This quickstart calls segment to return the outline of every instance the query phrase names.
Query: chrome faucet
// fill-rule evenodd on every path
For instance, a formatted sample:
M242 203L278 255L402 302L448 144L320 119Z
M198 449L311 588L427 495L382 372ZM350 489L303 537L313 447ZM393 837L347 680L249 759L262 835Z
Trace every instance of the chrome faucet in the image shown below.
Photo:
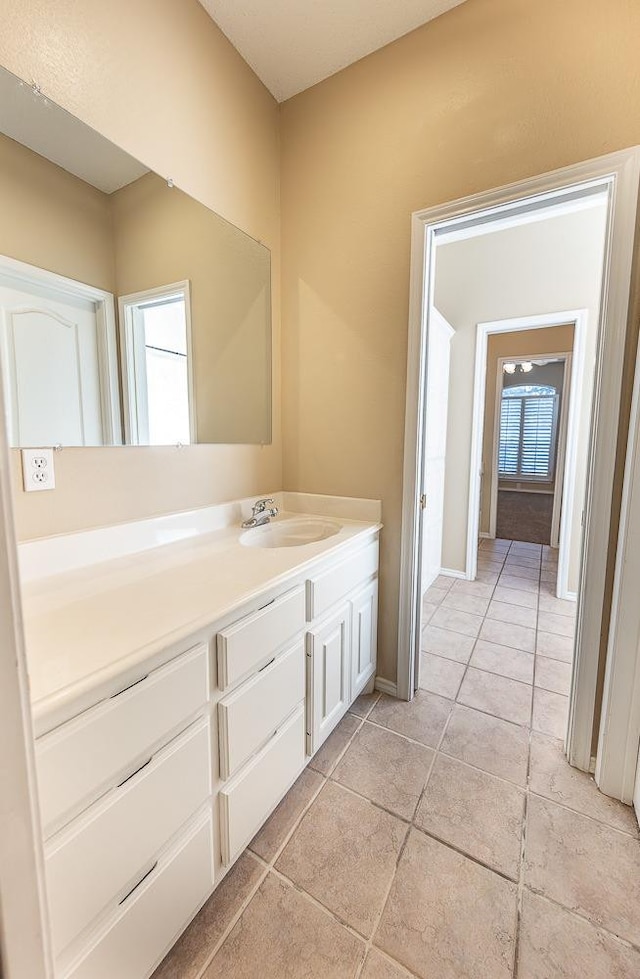
M259 499L253 506L252 511L252 516L241 524L242 528L251 528L261 526L268 523L270 519L277 516L279 511L272 498Z

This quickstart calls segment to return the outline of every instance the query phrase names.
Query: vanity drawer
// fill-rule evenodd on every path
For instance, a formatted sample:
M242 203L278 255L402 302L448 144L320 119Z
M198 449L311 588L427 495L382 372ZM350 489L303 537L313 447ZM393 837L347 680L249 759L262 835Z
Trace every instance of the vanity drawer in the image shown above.
M358 551L350 557L307 580L307 618L309 622L322 615L331 607L346 597L356 587L377 573L379 545L377 540Z
M150 975L189 921L207 898L213 886L213 838L212 815L210 810L198 818L175 846L160 858L156 867L107 919L101 929L95 934L81 959L76 959L62 974L62 979L138 979Z
M234 774L270 736L305 696L305 655L304 642L301 638L293 647L275 658L243 685L220 702L218 706L220 733L220 761L221 777L225 779Z
M217 635L218 663L218 677L220 689L225 689L247 677L266 662L305 626L305 592L302 584L256 612L240 620Z
M138 773L98 802L50 840L45 850L45 867L54 953L58 955L113 899L121 899L152 866L156 854L205 801L211 794L210 730L208 718L200 721L160 751Z
M305 739L304 706L300 706L268 743L244 768L235 778L220 790L221 853L225 864L229 864L252 838L267 816L284 795L304 766L305 760Z
M36 740L36 759L41 812L45 838L103 793L136 769L155 747L175 731L208 702L209 690L208 647L201 644L161 668L150 673L143 679Z

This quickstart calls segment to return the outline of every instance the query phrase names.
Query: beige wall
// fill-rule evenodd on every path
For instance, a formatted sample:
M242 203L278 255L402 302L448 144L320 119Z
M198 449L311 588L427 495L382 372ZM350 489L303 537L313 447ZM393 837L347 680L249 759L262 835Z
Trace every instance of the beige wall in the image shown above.
M18 143L0 134L0 255L7 256L111 292L115 292L115 277L110 204L109 197Z
M270 297L265 285L269 278L268 250L176 188L169 189L164 179L149 173L112 195L117 290L119 297L185 279L190 280L190 293L197 441L220 443L267 443L270 439L270 336L267 326Z
M636 40L640 33L640 5L631 0L472 0L285 103L282 112L284 398L285 486L290 489L382 497L384 505L380 655L382 675L395 678L409 266L409 218L412 211L640 142L640 67Z
M161 175L171 176L177 185L272 249L274 294L274 440L272 446L192 446L180 450L159 448L66 449L56 456L56 492L25 495L21 488L18 454L13 455L17 534L23 539L192 507L280 487L282 480L282 450L280 434L279 223L278 105L196 0L112 0L107 4L92 0L78 4L65 0L5 0L0 45L0 64L27 80L36 80L44 93Z

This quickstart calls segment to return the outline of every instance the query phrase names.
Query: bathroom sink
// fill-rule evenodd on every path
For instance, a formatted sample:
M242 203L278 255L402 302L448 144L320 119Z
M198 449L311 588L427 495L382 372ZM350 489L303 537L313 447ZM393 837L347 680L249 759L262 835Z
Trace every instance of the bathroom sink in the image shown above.
M340 531L341 527L339 523L328 519L312 517L302 517L283 520L247 530L240 537L240 544L251 547L274 548L299 546L323 540L335 535Z

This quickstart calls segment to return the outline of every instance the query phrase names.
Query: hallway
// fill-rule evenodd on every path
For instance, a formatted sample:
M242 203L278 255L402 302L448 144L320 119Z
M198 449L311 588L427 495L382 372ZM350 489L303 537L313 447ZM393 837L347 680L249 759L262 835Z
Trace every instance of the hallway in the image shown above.
M410 705L377 693L359 698L154 975L154 979L500 979L632 979L640 975L640 845L634 811L600 794L591 778L567 766L560 742L566 719L574 608L553 598L555 562L547 548L483 540L478 582L440 578L427 595L422 683L437 690L420 689Z

